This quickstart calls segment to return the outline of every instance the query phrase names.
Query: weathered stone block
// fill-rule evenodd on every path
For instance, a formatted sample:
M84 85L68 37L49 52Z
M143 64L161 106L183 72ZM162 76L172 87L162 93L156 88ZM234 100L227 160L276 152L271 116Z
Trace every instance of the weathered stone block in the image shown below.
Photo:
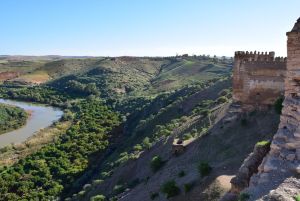
M300 149L297 149L296 152L296 156L298 158L296 159L300 161Z
M295 160L296 156L295 154L288 154L286 157L287 160L291 161Z

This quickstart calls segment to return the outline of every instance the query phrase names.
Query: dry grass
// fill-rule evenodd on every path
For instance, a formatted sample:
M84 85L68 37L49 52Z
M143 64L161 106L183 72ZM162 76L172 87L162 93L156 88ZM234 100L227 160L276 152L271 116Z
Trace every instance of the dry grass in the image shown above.
M43 83L47 81L51 78L46 71L34 71L33 73L29 73L21 76L15 79L15 80L25 82L39 84Z

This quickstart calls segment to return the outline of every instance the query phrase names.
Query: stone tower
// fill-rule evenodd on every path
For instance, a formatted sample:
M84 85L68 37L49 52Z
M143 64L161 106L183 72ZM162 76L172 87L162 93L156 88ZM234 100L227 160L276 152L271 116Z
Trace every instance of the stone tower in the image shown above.
M284 79L286 71L286 58L280 57L275 57L275 52L250 52L239 51L235 52L233 74L233 99L235 103L239 103L244 110L263 109L263 108L267 109L271 105L273 105L276 100L284 94Z
M285 81L285 99L283 104L284 106L281 117L280 122L279 129L277 133L274 137L274 141L272 145L271 153L274 153L276 155L280 154L281 158L291 162L289 167L295 170L300 167L299 165L300 159L300 18L299 18L291 31L287 33L288 40L287 43L287 53L288 57L287 62L287 71Z
M259 173L251 177L249 188L245 190L250 194L253 195L250 200L267 200L279 195L284 199L281 200L289 200L288 195L290 197L300 193L300 181L296 176L300 174L300 17L291 31L287 33L288 40L287 43L287 71L285 81L285 99L283 104L284 106L280 120L279 128L276 134L274 135L270 151L259 167ZM266 196L263 199L262 196Z

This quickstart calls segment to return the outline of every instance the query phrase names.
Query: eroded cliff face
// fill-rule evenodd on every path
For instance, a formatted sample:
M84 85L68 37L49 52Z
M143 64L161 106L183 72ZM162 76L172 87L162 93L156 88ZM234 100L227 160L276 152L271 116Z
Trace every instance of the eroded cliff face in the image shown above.
M281 116L279 128L272 141L270 151L261 164L258 169L258 174L253 175L250 180L249 187L244 191L250 195L250 200L294 200L295 196L300 194L300 181L299 177L300 173L300 17L292 30L293 31L287 33L288 40L287 45L288 52L287 65L287 71L285 81L285 99L283 104L284 106Z

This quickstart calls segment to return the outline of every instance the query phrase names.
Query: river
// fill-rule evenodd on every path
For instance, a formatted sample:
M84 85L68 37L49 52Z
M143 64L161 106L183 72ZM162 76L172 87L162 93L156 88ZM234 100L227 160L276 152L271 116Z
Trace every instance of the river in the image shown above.
M31 136L41 129L45 128L51 125L56 121L60 119L63 114L63 113L60 109L49 106L44 105L25 102L16 101L12 100L0 99L0 103L8 104L22 108L25 110L30 112L31 114L27 121L26 125L16 130L5 133L0 135L0 148L4 147L12 143L19 143L24 141Z

